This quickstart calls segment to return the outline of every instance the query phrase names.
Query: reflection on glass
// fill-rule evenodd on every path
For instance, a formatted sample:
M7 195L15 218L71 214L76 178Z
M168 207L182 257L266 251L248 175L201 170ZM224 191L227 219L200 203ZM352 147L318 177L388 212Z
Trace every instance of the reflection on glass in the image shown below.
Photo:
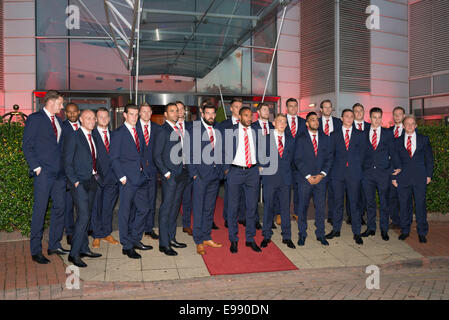
M67 40L57 40L45 39L45 40L36 40L37 62L37 90L44 90L51 89L58 90L68 90L67 49Z

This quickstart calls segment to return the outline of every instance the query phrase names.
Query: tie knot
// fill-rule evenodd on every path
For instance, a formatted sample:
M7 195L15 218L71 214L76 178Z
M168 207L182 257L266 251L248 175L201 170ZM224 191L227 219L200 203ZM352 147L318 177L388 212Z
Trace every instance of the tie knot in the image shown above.
M89 139L91 139L91 134L89 132L88 135Z
M54 120L54 115L53 116L52 114L51 119Z
M248 129L244 127L243 129L246 133L247 130Z
M148 127L148 125L144 125L145 129L149 128Z
M350 130L351 129L346 129L346 133L348 134Z
M313 136L314 140L316 138L316 134L314 134Z
M106 135L107 134L107 130L105 130L102 132Z

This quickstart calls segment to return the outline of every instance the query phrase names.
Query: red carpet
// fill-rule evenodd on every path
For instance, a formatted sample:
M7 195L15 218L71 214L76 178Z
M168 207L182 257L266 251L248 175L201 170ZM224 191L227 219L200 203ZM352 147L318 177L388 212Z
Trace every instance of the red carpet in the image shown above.
M218 196L216 204L214 220L220 230L212 230L212 240L223 244L223 248L213 248L205 246L206 253L203 258L208 270L211 275L237 274L248 273L267 272L297 270L297 268L282 252L272 241L266 248L262 248L262 253L255 253L252 249L245 246L245 228L239 224L239 231L238 235L239 239L238 249L238 253L232 254L229 249L230 245L228 234L228 230L224 225L224 220L222 215L223 205L223 199ZM257 230L255 240L259 247L263 238L261 230Z

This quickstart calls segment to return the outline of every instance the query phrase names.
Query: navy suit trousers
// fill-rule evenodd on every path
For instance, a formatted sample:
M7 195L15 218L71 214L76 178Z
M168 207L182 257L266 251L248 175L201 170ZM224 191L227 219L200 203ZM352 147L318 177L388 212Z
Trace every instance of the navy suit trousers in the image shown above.
M290 193L291 185L283 185L275 186L268 184L263 184L264 211L262 232L264 239L271 239L273 232L271 228L275 214L280 214L281 218L281 227L283 240L287 240L291 239L290 205Z
M362 181L362 185L367 205L367 224L368 230L375 231L376 229L377 203L376 205L376 189L378 189L380 206L380 230L384 232L388 232L389 223L388 208L388 196L390 180L390 173L386 170L375 168L364 171Z
M315 225L316 229L315 233L317 238L324 237L325 233L325 199L326 191L327 179L322 179L319 184L313 185L309 184L311 183L305 182L301 183L299 196L301 205L299 212L298 221L299 237L307 238L307 213L311 197L313 196L313 200L315 208Z
M113 213L115 205L117 201L119 190L119 186L116 184L112 185L108 185L102 186L98 185L94 205L92 211L92 215L90 228L93 230L92 236L94 238L104 238L112 233L112 227Z
M427 184L416 184L408 185L398 185L398 193L400 204L400 223L401 231L404 235L410 233L411 225L413 217L413 211L412 194L415 201L415 210L417 226L417 231L419 235L427 235L428 231L428 227L426 207L426 194Z
M191 227L192 205L192 194L193 178L189 177L185 186L182 199L182 215L183 227L188 228L186 227Z
M64 227L66 235L74 236L73 235L75 226L74 221L74 203L71 190L70 189L66 191L65 196L65 206L64 223Z

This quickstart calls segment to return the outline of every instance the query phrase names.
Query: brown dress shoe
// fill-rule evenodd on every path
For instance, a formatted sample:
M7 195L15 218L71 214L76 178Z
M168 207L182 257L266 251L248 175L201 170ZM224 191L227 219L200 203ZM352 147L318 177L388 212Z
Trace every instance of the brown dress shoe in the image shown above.
M214 248L218 248L222 247L222 244L216 242L212 240L207 240L209 241L203 241L203 245L209 246Z
M293 219L296 221L298 221L298 215L294 214L292 214Z
M190 227L186 227L185 229L184 227L182 231L186 233L191 236L192 236L193 233L191 228Z
M201 255L204 255L206 253L203 245L202 244L198 244L197 247L197 253Z
M114 245L119 244L119 241L115 240L117 239L114 239L112 235L109 235L101 240L108 242L109 242L109 243Z
M276 215L276 224L281 225L281 216L280 215Z
M93 248L100 248L100 240L99 238L95 238L94 240L93 238L92 247Z

